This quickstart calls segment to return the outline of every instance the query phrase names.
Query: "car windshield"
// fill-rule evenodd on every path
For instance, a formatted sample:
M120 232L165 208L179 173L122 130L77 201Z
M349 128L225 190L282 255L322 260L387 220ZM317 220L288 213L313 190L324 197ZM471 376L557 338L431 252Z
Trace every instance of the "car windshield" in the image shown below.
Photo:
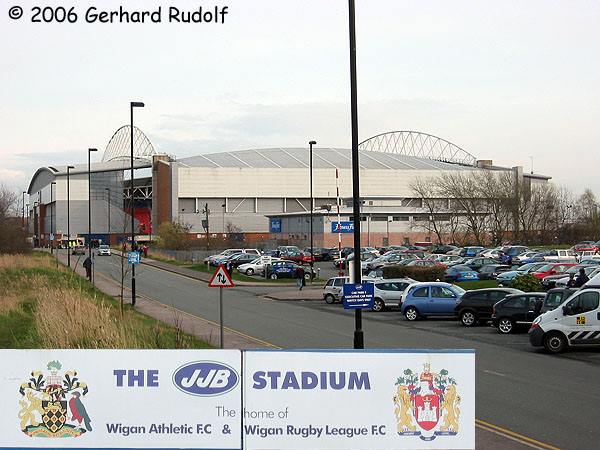
M464 265L456 265L452 267L453 270L458 271L469 271L473 270L469 267Z
M457 285L453 285L453 289L455 293L456 293L460 296L462 296L466 291L466 290Z
M100 244L99 249L109 249L109 246L107 245L101 245Z
M547 264L535 270L538 272L547 272L551 270L554 266L553 264Z

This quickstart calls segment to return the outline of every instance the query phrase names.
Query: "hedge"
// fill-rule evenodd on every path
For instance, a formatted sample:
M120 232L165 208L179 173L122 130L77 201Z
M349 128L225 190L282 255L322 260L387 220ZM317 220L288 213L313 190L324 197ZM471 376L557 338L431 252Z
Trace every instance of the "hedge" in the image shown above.
M415 266L397 265L395 266L389 266L383 267L383 278L411 278L418 281L445 281L445 268L441 267L423 267Z

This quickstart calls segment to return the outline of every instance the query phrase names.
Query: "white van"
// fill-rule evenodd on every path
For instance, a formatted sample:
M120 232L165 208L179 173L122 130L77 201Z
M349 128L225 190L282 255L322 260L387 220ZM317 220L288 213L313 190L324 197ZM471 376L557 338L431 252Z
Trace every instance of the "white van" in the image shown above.
M560 353L570 346L600 346L600 284L591 284L594 280L598 281L596 276L580 289L568 298L558 307L541 315L534 320L529 331L530 343L536 347L544 347L551 353Z

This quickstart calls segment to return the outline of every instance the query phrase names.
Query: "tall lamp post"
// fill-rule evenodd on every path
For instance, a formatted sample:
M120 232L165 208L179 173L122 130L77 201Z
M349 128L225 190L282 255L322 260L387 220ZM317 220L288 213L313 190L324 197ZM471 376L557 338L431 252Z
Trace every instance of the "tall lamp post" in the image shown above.
M349 39L350 61L351 101L351 123L352 145L352 169L353 191L353 210L354 232L353 236L355 261L353 266L354 274L354 283L361 283L361 266L360 262L361 230L360 203L360 174L358 140L358 118L357 95L356 56L355 8L355 0L349 0ZM364 349L364 336L362 328L362 309L355 309L354 349Z
M133 250L135 247L135 220L134 183L134 136L133 113L134 108L139 107L145 107L144 103L140 102L130 102L130 155L131 187L130 191L131 219L131 245ZM135 264L132 264L132 278L131 282L132 300L131 304L135 307L136 301L136 291L135 268Z
M29 228L30 220L29 216L30 216L29 208L30 204L28 202L26 205L27 216L26 229L26 233L28 236L29 232Z
M50 203L51 207L50 214L50 238L51 236L50 245L51 253L53 256L54 245L55 239L56 237L54 231L54 222L53 218L55 209L55 207L53 204L54 200L53 195L53 189L56 184L54 181L50 183Z
M111 242L111 210L110 199L111 201L110 195L111 193L110 188L104 188L104 189L107 193L107 198L108 218L108 243L110 246Z
M68 267L71 267L71 262L70 229L70 169L74 169L74 166L67 166L66 171L67 169L67 243Z
M221 206L222 206L222 220L223 238L225 241L225 215L227 204L225 201Z
M310 150L309 155L310 187L310 254L311 282L312 284L313 280L313 275L312 277L314 266L314 253L313 220L313 212L314 208L313 201L313 146L318 143L312 139L309 143Z
M92 260L92 245L91 240L92 242L91 223L91 152L97 152L97 148L88 148L88 257ZM92 271L91 280L92 284L94 284L93 269Z
M22 227L24 231L25 229L25 196L26 192L24 190L22 193Z

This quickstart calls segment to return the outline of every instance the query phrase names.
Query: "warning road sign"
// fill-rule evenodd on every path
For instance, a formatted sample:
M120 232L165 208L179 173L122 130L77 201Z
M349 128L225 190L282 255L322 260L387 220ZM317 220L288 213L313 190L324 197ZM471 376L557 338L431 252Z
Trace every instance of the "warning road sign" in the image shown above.
M225 267L222 265L220 265L211 278L208 285L209 287L218 288L230 288L235 286L230 276Z

